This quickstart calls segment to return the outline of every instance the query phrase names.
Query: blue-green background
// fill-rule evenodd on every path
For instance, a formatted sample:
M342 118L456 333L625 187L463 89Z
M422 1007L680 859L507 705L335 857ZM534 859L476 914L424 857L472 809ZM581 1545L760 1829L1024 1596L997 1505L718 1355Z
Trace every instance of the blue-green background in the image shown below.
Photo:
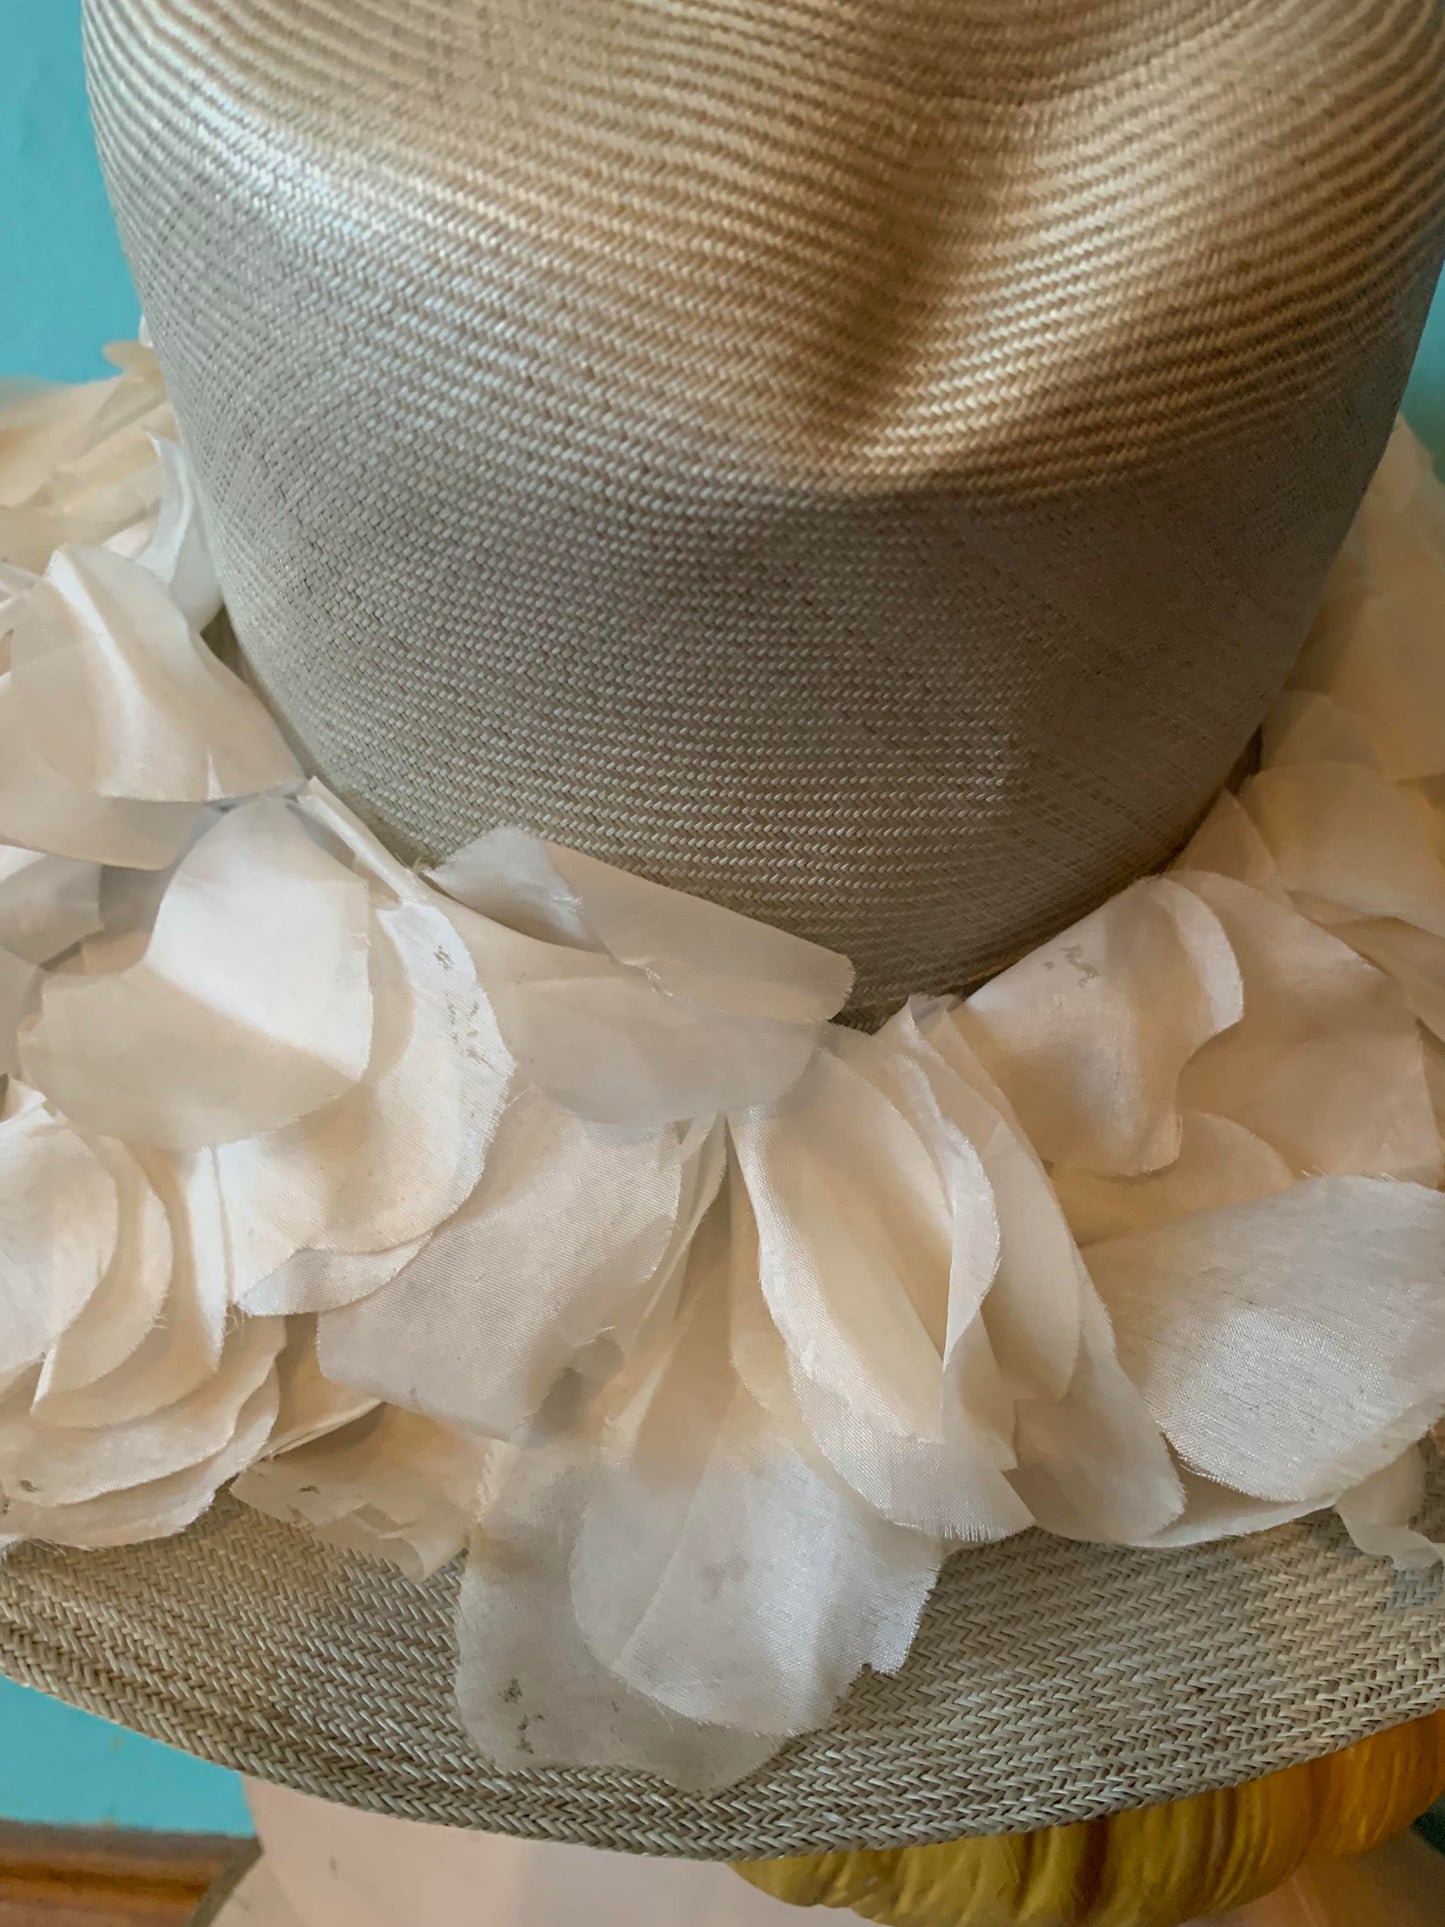
M23 373L78 380L102 372L100 345L135 333L138 310L103 195L88 124L79 49L79 0L0 0L0 375ZM249 1830L235 1779L0 1682L0 1817L41 1821L223 1831ZM1439 457L1445 454L1445 307L1437 302L1407 402L1407 413Z

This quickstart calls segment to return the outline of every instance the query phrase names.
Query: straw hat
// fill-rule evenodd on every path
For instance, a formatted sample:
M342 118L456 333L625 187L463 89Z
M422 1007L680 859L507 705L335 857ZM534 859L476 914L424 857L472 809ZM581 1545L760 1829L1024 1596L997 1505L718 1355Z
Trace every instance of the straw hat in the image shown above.
M0 1048L11 1076L0 1126L0 1488L6 1500L0 1660L13 1675L262 1777L412 1817L655 1852L735 1858L1031 1827L1190 1794L1323 1753L1445 1702L1433 1427L1445 1413L1445 1201L1437 1111L1445 1003L1445 515L1426 457L1392 421L1441 255L1445 32L1425 0L1198 6L1182 0L89 0L88 36L101 151L156 346L124 350L114 384L14 399L0 421Z

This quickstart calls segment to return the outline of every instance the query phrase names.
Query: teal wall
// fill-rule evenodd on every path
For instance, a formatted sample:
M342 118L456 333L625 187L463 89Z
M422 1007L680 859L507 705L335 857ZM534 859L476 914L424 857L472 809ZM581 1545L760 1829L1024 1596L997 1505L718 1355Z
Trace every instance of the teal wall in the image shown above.
M79 0L0 0L0 375L24 373L74 381L103 371L98 347L104 340L134 336L138 311L106 203L89 131L79 45Z
M111 1826L155 1831L248 1834L253 1830L236 1777L0 1679L0 1819L50 1825Z
M0 0L0 374L31 373L55 379L83 379L101 371L100 343L135 333L137 309L107 210L88 129L79 51L79 0ZM0 1817L49 1822L239 1832L250 1830L234 1778L0 1682ZM1445 306L1438 302L1409 397L1409 414L1440 456L1445 456Z
M84 379L104 370L99 348L106 340L134 336L138 311L104 197L88 126L79 48L79 0L0 0L0 374L33 373L56 379ZM236 1778L0 1681L0 1817L24 1821L206 1832L249 1833L250 1825Z

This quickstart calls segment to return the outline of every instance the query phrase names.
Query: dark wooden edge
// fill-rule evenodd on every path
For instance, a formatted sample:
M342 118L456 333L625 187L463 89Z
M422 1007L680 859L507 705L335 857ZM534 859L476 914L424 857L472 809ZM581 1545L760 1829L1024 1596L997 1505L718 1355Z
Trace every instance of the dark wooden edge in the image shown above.
M0 1822L0 1923L16 1917L44 1921L48 1913L79 1919L88 1914L105 1919L189 1923L206 1897L234 1871L239 1876L256 1856L254 1842L218 1836L158 1835L111 1829L73 1829Z

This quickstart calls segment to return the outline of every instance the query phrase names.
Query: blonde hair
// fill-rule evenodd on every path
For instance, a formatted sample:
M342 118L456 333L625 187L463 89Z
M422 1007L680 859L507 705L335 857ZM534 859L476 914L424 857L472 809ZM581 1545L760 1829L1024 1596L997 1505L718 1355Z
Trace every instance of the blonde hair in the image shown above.
M1076 1825L1020 1834L895 1849L846 1851L737 1865L736 1871L758 1889L795 1905L845 1908L888 1927L1143 1927L1166 1927L1246 1903L1277 1888L1307 1859L1366 1853L1403 1830L1445 1791L1445 1717L1444 1713L1390 1730L1337 1753L1237 1787Z

